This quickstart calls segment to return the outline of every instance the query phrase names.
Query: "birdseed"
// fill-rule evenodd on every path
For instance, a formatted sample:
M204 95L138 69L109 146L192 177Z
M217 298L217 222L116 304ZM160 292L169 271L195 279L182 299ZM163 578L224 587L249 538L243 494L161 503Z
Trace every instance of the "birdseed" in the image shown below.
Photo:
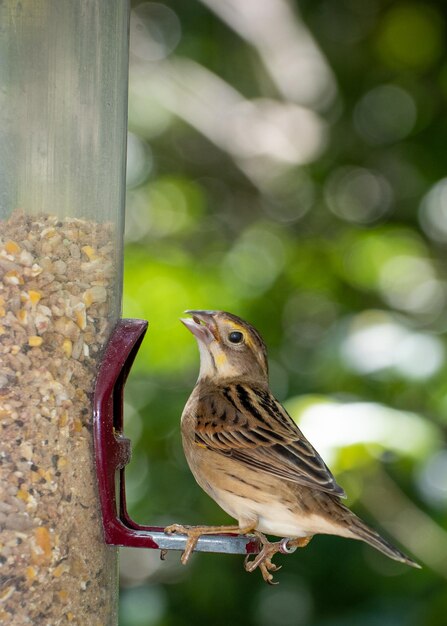
M17 212L0 226L0 407L1 427L0 462L0 623L22 626L29 624L47 626L63 624L108 626L116 623L117 551L104 545L93 457L92 416L92 392L102 351L116 317L117 283L113 230L111 225L71 218L63 219L48 215L30 216Z

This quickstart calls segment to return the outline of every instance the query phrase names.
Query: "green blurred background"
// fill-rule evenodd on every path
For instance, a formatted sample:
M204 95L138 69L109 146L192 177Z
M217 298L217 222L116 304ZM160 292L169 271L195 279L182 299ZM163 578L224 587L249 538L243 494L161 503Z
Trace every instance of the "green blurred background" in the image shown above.
M187 308L228 309L258 327L269 348L272 389L331 467L349 495L348 505L424 564L420 572L391 561L359 542L318 535L306 549L276 559L285 566L276 576L280 586L267 587L258 573L245 574L240 556L194 555L187 568L180 565L178 552L169 553L164 563L150 550L121 550L121 626L187 626L194 624L261 626L444 626L447 622L447 482L446 419L447 180L446 176L447 98L446 24L444 3L339 0L198 0L133 3L130 68L128 186L123 316L148 318L151 326L126 389L126 432L133 440L133 458L126 474L131 515L143 523L226 523L231 520L197 487L184 461L178 419L199 372L196 342L177 320Z

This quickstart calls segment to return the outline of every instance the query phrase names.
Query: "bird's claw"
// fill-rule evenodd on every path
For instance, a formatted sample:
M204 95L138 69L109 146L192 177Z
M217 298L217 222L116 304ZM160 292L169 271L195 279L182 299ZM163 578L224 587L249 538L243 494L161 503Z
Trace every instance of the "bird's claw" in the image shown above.
M182 564L186 565L193 551L196 546L199 539L203 531L200 527L188 526L183 525L175 523L168 526L163 529L166 534L183 534L187 536L187 539L185 549L180 559Z
M268 584L274 586L272 585L277 585L280 583L277 581L273 581L273 576L268 565L267 566L267 562L263 562L265 563L261 563L259 567L264 580ZM275 568L271 570L272 571L274 572L281 568L281 566L277 567L271 563L271 565Z
M260 540L263 546L260 552L250 561L250 554L245 558L244 567L247 572L252 572L259 567L264 580L269 584L279 584L273 581L273 576L271 572L277 572L281 567L274 564L271 559L276 553L281 551L281 542L270 542L261 532L255 532L256 535Z

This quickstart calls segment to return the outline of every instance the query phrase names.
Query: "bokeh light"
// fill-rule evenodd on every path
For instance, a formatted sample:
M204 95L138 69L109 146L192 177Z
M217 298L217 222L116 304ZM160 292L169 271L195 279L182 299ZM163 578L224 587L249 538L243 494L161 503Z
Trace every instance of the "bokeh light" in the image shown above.
M276 221L286 224L291 224L302 218L311 208L315 200L315 186L309 175L305 171L303 167L280 172L276 175L271 175L264 185L264 195L262 203L263 208L267 215Z
M137 241L146 237L159 238L186 231L195 227L196 220L203 211L203 198L200 186L186 179L165 177L158 179L136 189L128 195L128 202L126 232L126 238L130 241Z
M429 237L437 241L443 242L447 241L447 177L436 183L423 198L420 207L419 215L422 227Z
M429 260L420 257L396 255L382 265L379 278L379 289L383 297L392 307L417 314L427 314L435 317L444 307L446 299L446 291L444 283L438 280L434 269Z
M409 93L397 85L391 84L387 85L380 85L363 95L356 107L354 113L354 124L360 135L370 144L383 144L395 142L401 140L411 133L415 125L417 117L417 110L414 100Z
M416 477L421 497L430 504L445 510L447 509L447 452L444 450L431 455L420 467Z
M149 174L153 164L152 153L148 144L143 142L142 139L133 133L128 133L127 142L127 157L126 180L127 188L129 189L139 186L145 181Z
M391 187L387 180L379 172L357 167L342 167L332 173L325 187L325 198L329 207L338 217L354 223L369 224L381 218L390 208L393 196Z
M442 53L443 48L444 22L440 14L433 4L427 4L420 2L399 2L390 7L382 18L378 40L378 49L383 61L391 65L420 71L425 70L438 60Z
M422 380L429 378L437 373L444 364L445 354L443 345L438 337L420 332L416 332L406 327L384 311L365 311L353 318L345 338L341 346L342 356L348 366L361 373L368 374L390 369L399 375L409 379Z
M400 257L426 261L429 254L428 249L420 236L415 231L397 226L378 228L365 232L345 232L339 243L338 250L342 260L340 268L344 278L351 284L366 290L378 289L384 273L383 268L385 264L394 259Z
M148 61L159 61L167 56L175 49L179 42L181 37L181 26L177 16L169 7L160 3L150 2L145 2L140 4L132 11L130 27L131 29L131 40L130 52L138 58Z
M228 113L226 123L232 138L232 150L241 158L267 157L282 162L293 164L301 164L313 161L320 155L325 146L325 126L321 119L309 110L294 104L286 104L264 99L254 101L244 102L232 108Z
M378 456L378 449L382 452L386 450L419 458L423 458L436 444L440 432L416 414L396 410L376 403L356 402L342 402L314 397L302 397L290 398L286 404L291 415L297 422L305 435L315 446L326 461L336 468L341 450L361 443L369 452L370 462ZM344 462L348 457L354 465L365 463L365 453L360 456L343 457ZM404 438L401 433L406 433Z
M222 276L230 288L241 290L250 295L261 294L269 288L280 273L286 261L285 242L266 226L258 226L245 232L229 251L222 268ZM258 271L262 266L262 272Z

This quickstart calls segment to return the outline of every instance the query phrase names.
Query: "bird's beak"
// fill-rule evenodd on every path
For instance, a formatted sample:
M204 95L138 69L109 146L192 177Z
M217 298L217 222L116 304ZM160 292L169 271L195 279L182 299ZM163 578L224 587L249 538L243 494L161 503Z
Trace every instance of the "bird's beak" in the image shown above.
M214 317L214 311L207 311L187 310L186 313L192 316L192 318L181 318L180 320L197 339L207 345L217 338L217 326Z

